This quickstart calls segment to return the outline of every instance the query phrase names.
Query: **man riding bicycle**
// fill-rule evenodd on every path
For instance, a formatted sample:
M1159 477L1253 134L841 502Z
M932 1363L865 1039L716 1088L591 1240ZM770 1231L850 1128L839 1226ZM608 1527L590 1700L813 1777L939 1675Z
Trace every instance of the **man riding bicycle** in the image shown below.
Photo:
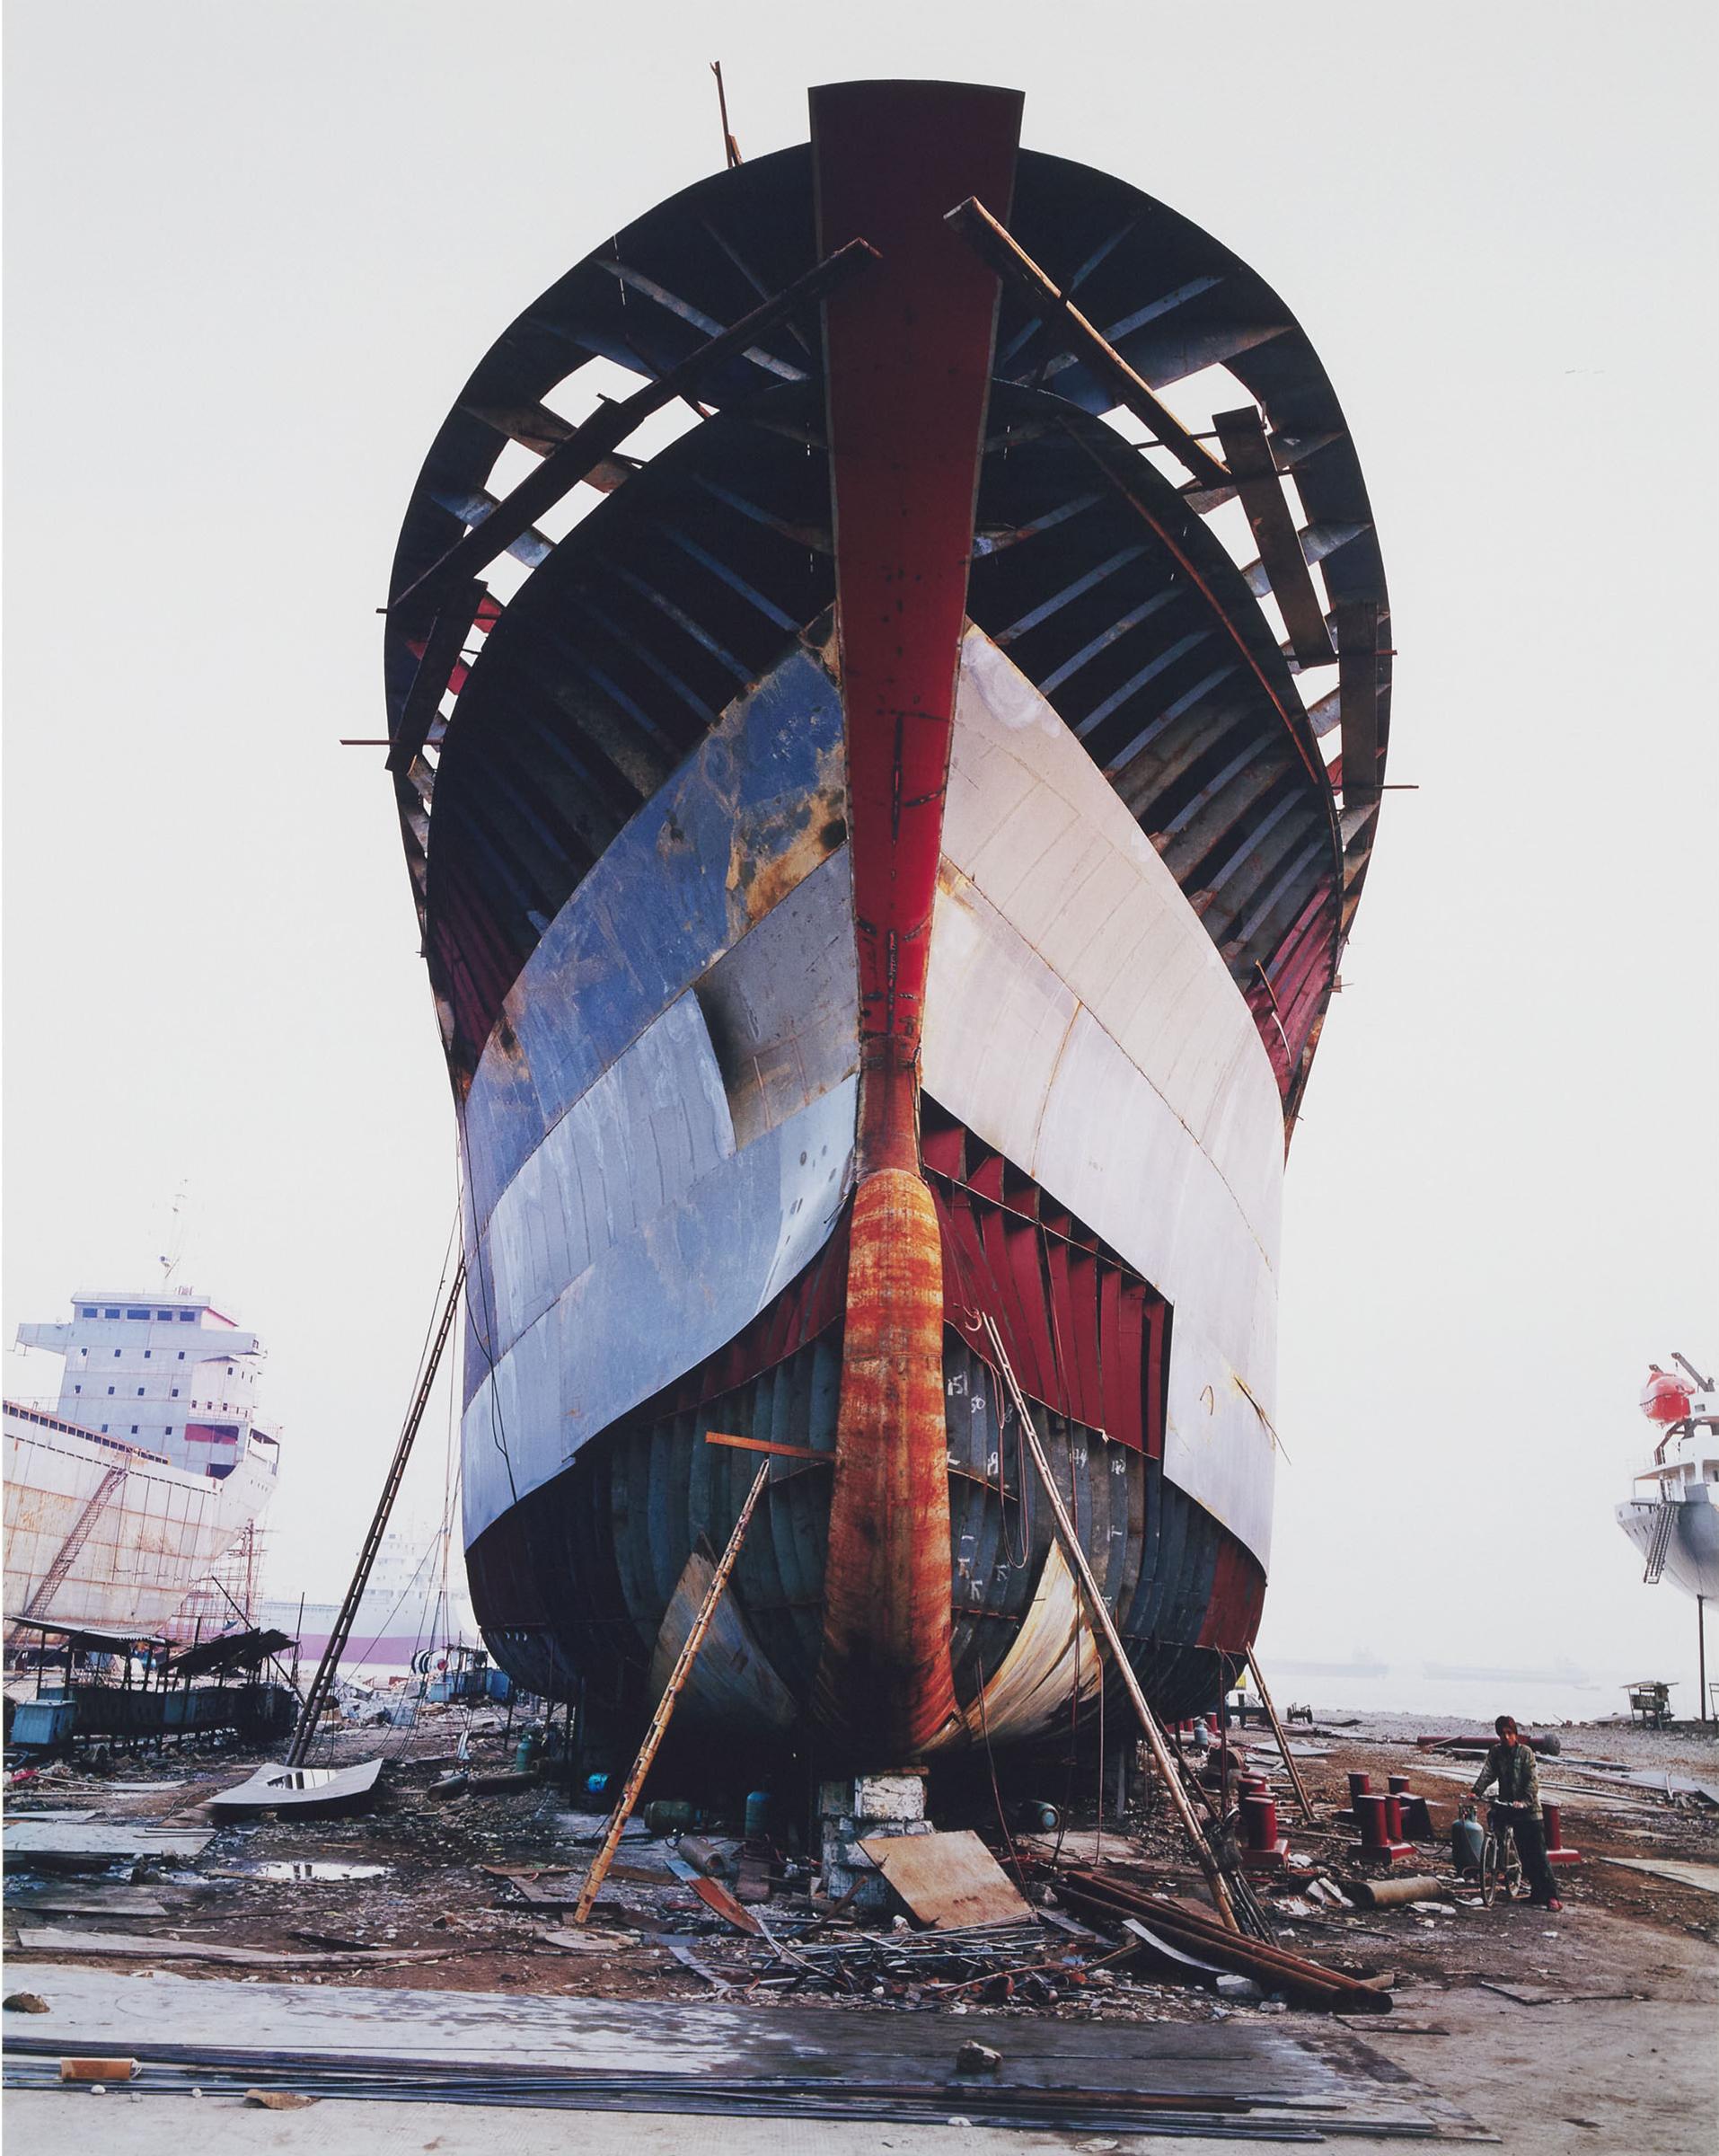
M1512 1833L1531 1892L1530 1903L1555 1912L1561 1910L1546 1851L1535 1754L1521 1739L1514 1718L1501 1714L1494 1725L1500 1741L1489 1752L1472 1794L1478 1798L1494 1781L1498 1791L1492 1807L1494 1825L1502 1841L1507 1828Z

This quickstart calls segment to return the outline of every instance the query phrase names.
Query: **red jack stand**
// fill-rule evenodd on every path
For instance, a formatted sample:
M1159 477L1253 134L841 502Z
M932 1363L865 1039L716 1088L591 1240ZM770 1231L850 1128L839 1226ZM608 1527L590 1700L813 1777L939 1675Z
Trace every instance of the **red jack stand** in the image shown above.
M1364 1860L1388 1865L1401 1859L1419 1859L1414 1845L1402 1840L1400 1813L1396 1799L1376 1793L1359 1793L1353 1798L1353 1807L1358 1816L1362 1836L1359 1855Z
M1551 1866L1571 1865L1582 1861L1580 1851L1563 1843L1561 1831L1561 1805L1544 1801L1542 1807L1547 1861Z
M1289 1845L1287 1838L1279 1834L1276 1807L1273 1798L1261 1789L1245 1789L1239 1801L1244 1840L1239 1857L1244 1871L1251 1875L1276 1874L1286 1869Z

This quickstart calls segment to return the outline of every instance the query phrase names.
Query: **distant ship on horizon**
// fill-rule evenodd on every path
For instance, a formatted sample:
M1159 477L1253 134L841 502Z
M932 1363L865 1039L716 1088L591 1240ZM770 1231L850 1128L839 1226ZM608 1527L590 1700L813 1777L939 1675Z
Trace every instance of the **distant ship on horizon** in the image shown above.
M407 1668L420 1651L452 1645L477 1646L480 1636L463 1580L445 1577L441 1535L424 1536L401 1527L384 1533L343 1654L343 1666ZM313 1663L324 1651L340 1607L340 1599L311 1599L292 1594L268 1594L257 1604L252 1618L259 1626L277 1629L296 1640L301 1659Z

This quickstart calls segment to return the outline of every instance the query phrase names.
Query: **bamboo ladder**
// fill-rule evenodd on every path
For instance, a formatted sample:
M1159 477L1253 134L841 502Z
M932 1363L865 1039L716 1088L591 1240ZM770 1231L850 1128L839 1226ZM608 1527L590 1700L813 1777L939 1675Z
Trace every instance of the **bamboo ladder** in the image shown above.
M683 1645L637 1757L612 1815L602 1842L588 1870L571 1921L583 1928L607 1875L640 1791L715 1614L771 1470L768 1457L762 1462L694 1621Z

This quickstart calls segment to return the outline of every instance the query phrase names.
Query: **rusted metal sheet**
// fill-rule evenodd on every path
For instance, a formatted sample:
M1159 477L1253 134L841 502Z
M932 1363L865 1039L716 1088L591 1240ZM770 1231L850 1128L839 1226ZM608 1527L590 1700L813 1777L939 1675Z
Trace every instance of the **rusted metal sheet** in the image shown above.
M1000 1664L965 1713L967 1735L979 1742L1007 1743L1036 1734L1069 1710L1071 1700L1095 1701L1104 1676L1101 1655L1074 1580L1059 1548L1053 1542L1045 1556L1030 1606Z
M1249 406L1215 413L1212 418L1270 582L1270 589L1283 614L1295 658L1304 667L1331 664L1335 657L1321 605L1257 409Z

